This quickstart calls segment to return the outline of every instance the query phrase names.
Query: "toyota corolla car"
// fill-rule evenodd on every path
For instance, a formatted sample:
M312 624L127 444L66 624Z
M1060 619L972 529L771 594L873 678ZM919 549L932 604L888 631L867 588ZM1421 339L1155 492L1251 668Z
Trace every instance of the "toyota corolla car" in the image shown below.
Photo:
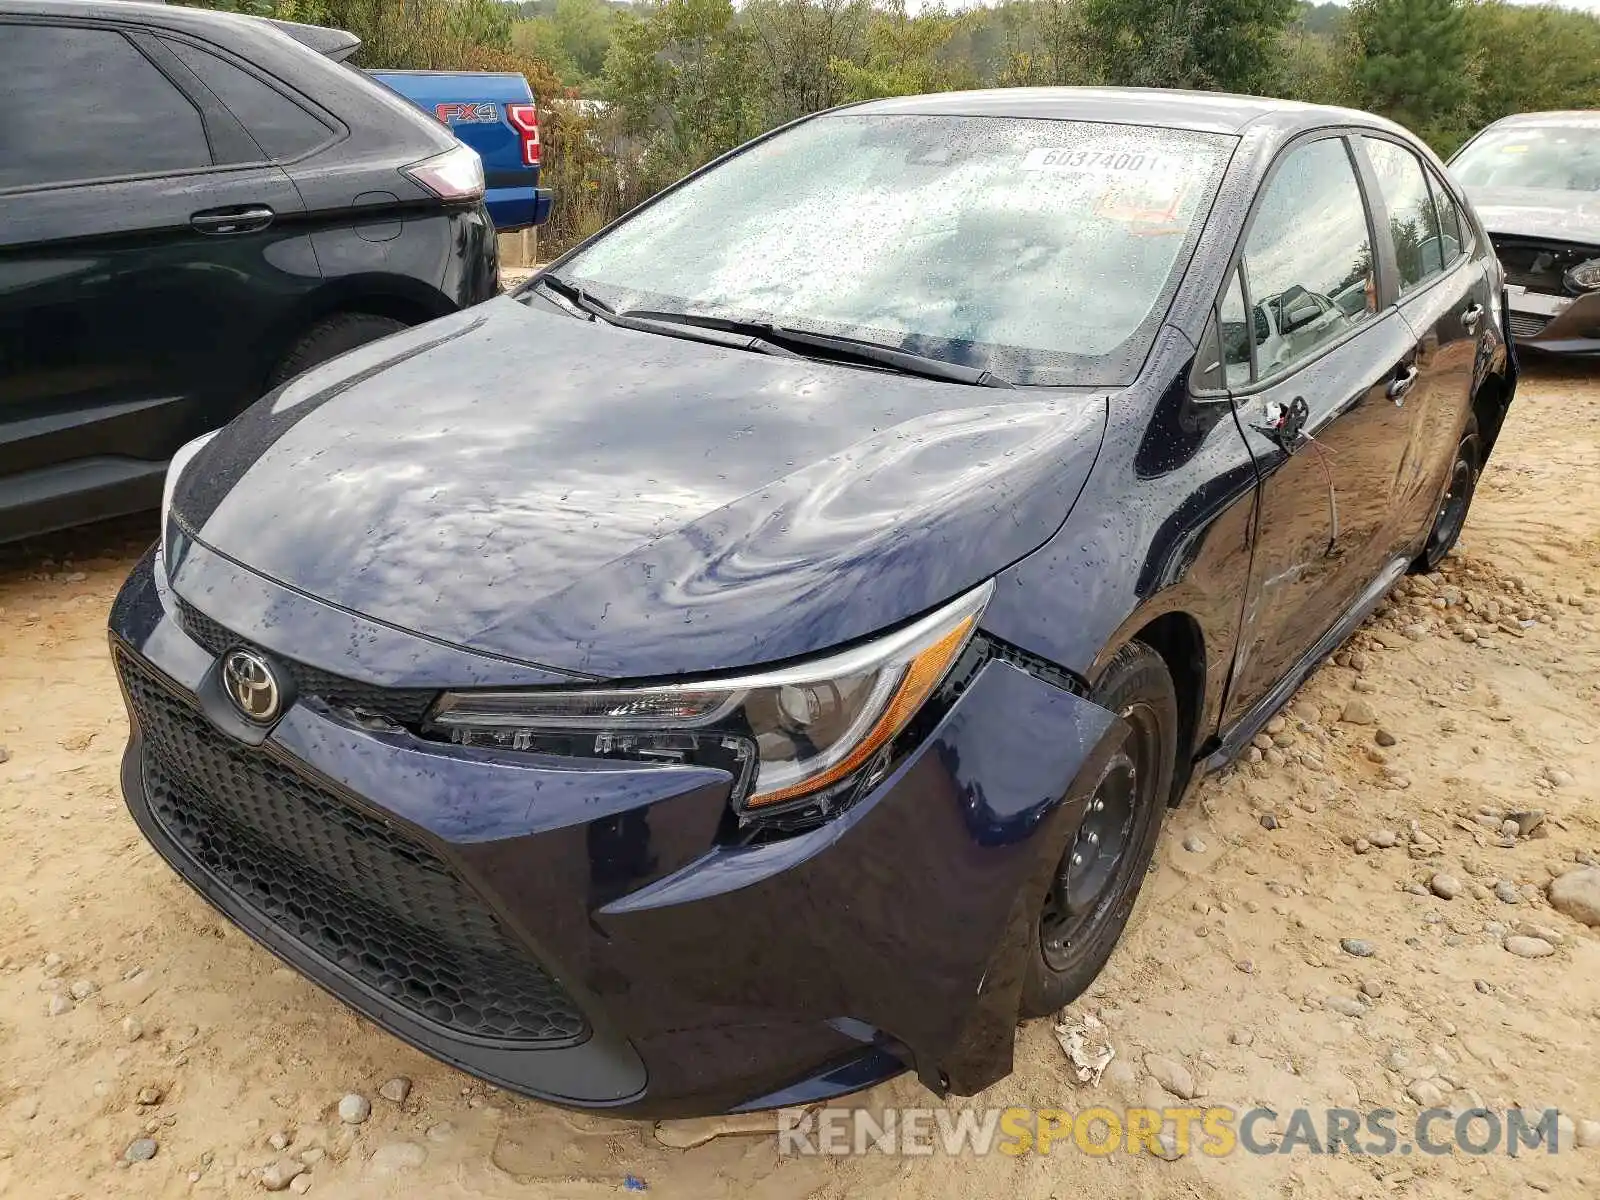
M1398 127L1356 112L1202 94L1029 89L882 100L812 116L731 152L560 259L515 294L354 351L280 388L173 464L160 543L136 566L111 615L112 650L132 720L122 782L134 819L175 870L251 935L373 1021L442 1059L532 1097L644 1116L757 1108L827 1097L909 1070L937 1093L973 1093L1008 1073L1017 1019L1056 1012L1095 977L1128 919L1163 818L1196 773L1227 763L1408 568L1429 568L1451 547L1514 390L1499 272L1486 235L1434 155ZM1320 300L1352 290L1367 298L1331 319ZM1264 334L1245 316L1264 304L1279 318Z
M1554 353L1600 355L1600 111L1525 113L1499 120L1479 133L1450 160L1450 169L1465 188L1487 228L1507 276L1510 330L1520 345Z

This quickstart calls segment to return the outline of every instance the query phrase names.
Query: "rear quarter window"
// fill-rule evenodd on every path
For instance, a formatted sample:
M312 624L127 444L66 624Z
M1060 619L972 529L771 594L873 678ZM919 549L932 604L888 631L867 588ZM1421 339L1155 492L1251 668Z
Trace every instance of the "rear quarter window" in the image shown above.
M296 158L327 141L332 131L326 124L267 82L216 54L187 43L164 39L166 45L227 108L242 125L269 159L286 160Z

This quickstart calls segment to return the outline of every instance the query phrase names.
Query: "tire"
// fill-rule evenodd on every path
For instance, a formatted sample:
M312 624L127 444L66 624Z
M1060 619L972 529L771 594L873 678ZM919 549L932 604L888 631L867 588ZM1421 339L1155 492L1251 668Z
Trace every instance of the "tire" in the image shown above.
M1423 550L1411 564L1410 573L1431 573L1455 545L1468 514L1482 466L1482 442L1476 415L1469 414L1458 443L1445 491Z
M1084 819L1073 835L1052 877L1051 886L1031 926L1028 963L1020 1007L1023 1018L1054 1014L1079 995L1097 976L1125 928L1150 863L1166 809L1176 763L1179 724L1175 686L1162 658L1151 648L1135 641L1123 647L1111 660L1091 694L1092 701L1122 716L1130 729L1094 787Z
M302 373L326 362L339 355L408 327L405 322L393 318L363 313L338 313L321 320L309 328L294 344L274 369L268 381L268 390L275 388Z

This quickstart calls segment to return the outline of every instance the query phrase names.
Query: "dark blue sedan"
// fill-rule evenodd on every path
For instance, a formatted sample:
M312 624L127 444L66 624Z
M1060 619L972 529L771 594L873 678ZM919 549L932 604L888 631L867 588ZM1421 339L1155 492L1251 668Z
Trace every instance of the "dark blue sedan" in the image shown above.
M1022 89L884 100L816 115L751 143L680 183L552 265L517 293L356 350L287 384L173 461L159 545L140 562L111 615L113 653L132 719L122 786L145 836L212 903L286 961L398 1036L479 1076L556 1103L662 1116L762 1107L832 1096L910 1069L934 1092L975 1093L1010 1071L1017 1019L1056 1012L1093 980L1128 919L1163 819L1197 773L1228 763L1408 568L1429 570L1452 546L1515 389L1501 274L1481 225L1434 155L1399 127L1356 112L1204 94Z

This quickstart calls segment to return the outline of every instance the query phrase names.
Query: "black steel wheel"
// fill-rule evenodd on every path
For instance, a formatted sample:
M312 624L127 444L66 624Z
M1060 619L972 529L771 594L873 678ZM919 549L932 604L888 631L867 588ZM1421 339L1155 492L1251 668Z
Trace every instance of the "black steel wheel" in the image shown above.
M1458 540L1469 510L1482 464L1482 444L1475 415L1469 415L1458 445L1445 490L1423 550L1414 561L1411 568L1414 573L1425 573L1433 571Z
M1082 819L1070 837L1034 923L1029 968L1022 993L1022 1016L1035 1017L1056 1012L1082 992L1100 971L1126 925L1153 853L1170 789L1177 754L1177 704L1172 680L1160 655L1141 643L1130 643L1111 660L1090 698L1122 716L1127 732L1097 779Z

